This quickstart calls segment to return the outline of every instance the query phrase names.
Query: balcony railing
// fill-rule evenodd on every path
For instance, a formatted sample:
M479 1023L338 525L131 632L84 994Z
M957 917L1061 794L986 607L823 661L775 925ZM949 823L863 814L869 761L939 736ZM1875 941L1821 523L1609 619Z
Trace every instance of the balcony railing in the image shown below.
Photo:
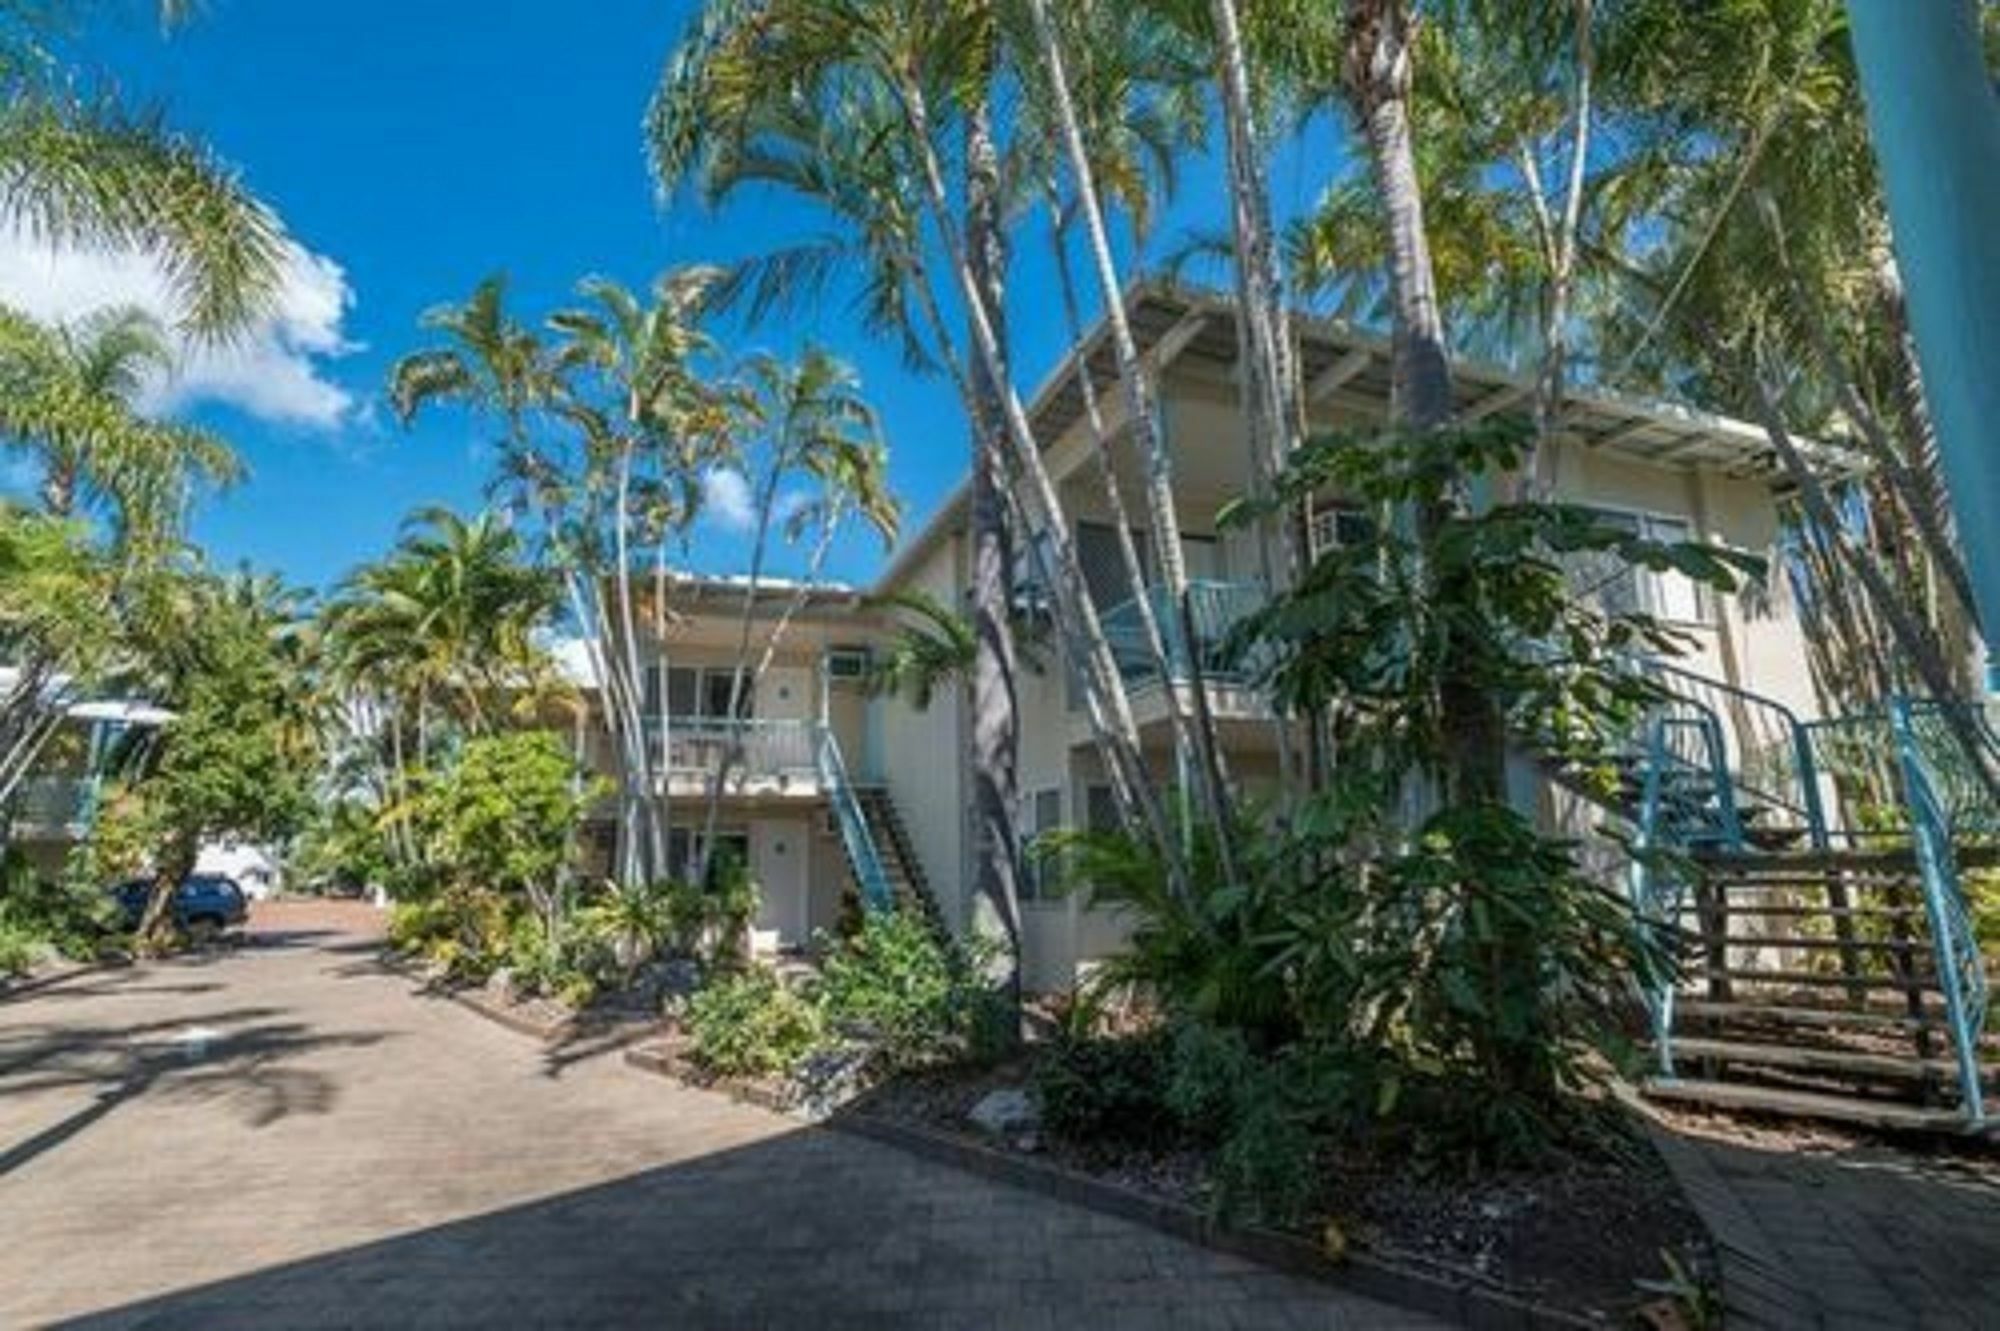
M98 791L97 782L88 778L72 776L42 776L23 779L12 794L7 811L16 827L77 832L89 826L95 809Z
M1149 585L1144 594L1161 632L1172 677L1177 683L1190 680L1197 665L1205 682L1244 683L1253 672L1247 663L1226 649L1231 633L1243 620L1267 603L1268 595L1262 584L1251 582L1198 581L1189 583L1189 608L1193 631L1191 643L1178 609L1163 587ZM1103 612L1100 620L1118 666L1130 681L1152 681L1158 677L1157 663L1148 643L1137 598L1116 604Z
M817 780L817 764L812 723L802 720L752 719L737 720L695 716L650 717L647 723L648 743L657 747L663 722L667 732L667 771L674 777L707 779L727 761L732 779L783 778L808 782Z

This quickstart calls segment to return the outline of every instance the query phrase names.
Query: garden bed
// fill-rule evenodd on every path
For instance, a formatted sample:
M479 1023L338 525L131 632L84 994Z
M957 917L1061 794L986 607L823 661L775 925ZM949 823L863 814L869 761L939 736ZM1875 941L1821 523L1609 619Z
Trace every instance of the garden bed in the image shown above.
M1321 1173L1320 1219L1288 1233L1294 1243L1324 1249L1329 1241L1357 1257L1455 1288L1482 1291L1572 1317L1621 1324L1662 1295L1638 1283L1670 1278L1666 1252L1693 1278L1711 1278L1716 1268L1709 1237L1656 1152L1635 1132L1619 1139L1618 1150L1560 1157L1547 1167L1529 1171L1493 1171L1474 1178L1422 1171L1408 1159L1336 1158ZM1028 1084L1032 1065L1018 1061L987 1069L942 1069L898 1078L874 1088L848 1108L847 1114L1038 1164L1195 1214L1211 1212L1210 1159L1200 1147L1170 1143L1122 1148L1074 1143L1039 1131L989 1133L967 1116L990 1093Z
M657 1006L647 1006L632 995L601 995L580 1009L547 995L517 995L501 985L455 981L434 966L386 948L383 963L422 983L427 992L438 994L504 1027L549 1044L586 1040L621 1044L643 1039L664 1029Z

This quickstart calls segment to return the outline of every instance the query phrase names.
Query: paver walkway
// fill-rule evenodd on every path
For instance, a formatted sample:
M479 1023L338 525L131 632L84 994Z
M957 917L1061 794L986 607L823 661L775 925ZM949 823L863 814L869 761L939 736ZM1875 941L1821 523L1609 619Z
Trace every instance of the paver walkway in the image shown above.
M73 975L0 1000L0 1326L261 1326L1052 1327L1420 1327L1436 1323L848 1136L813 1129L634 1071L607 1054L562 1060L378 968L361 910L264 909L251 944L216 957Z
M1705 1128L1658 1138L1669 1162L1721 1248L1730 1326L1749 1329L1836 1328L1860 1331L1906 1326L1949 1331L2000 1328L2000 1161L1926 1154L1825 1134Z

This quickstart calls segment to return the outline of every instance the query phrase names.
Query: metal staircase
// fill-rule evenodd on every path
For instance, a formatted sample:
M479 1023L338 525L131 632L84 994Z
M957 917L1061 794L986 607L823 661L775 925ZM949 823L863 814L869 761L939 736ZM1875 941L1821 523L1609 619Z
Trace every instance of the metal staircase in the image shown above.
M1996 1072L1987 1035L1987 979L1967 895L1966 872L2000 865L1995 810L1938 705L1896 698L1882 714L1805 723L1781 704L1660 662L1643 667L1665 694L1620 765L1617 801L1635 827L1629 886L1636 914L1678 962L1677 974L1647 987L1656 1071L1644 1088L1654 1098L1909 1129L1984 1129Z
M829 726L817 726L814 747L820 785L826 797L865 910L917 909L939 931L945 930L945 921L925 878L915 850L888 790L880 785L856 785L850 778L837 740Z
M863 806L849 777L838 742L831 728L823 724L815 727L814 752L819 783L831 810L852 873L865 909L872 911L894 910L896 896Z

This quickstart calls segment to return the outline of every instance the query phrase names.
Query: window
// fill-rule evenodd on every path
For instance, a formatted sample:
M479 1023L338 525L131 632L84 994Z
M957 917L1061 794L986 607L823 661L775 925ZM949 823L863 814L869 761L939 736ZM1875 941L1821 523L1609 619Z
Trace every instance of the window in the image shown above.
M726 868L732 865L746 867L750 864L749 834L742 830L718 830L711 859L708 886L713 890ZM680 882L690 881L695 873L699 832L689 827L673 827L668 832L668 873L670 878Z
M1309 524L1309 535L1312 557L1316 558L1334 549L1367 541L1373 535L1373 521L1360 507L1350 504L1334 503L1314 509Z
M1024 847L1028 847L1043 833L1059 829L1063 826L1061 790L1051 787L1035 791L1029 801L1022 838ZM1023 901L1036 901L1049 899L1048 886L1044 881L1046 866L1041 854L1024 854L1018 894Z
M1705 588L1684 574L1672 570L1658 571L1633 567L1611 554L1586 554L1569 557L1571 586L1579 597L1593 598L1607 614L1644 613L1669 622L1711 623L1713 606ZM1596 516L1625 532L1654 542L1679 543L1695 539L1691 523L1684 517L1597 508Z
M714 718L724 718L730 715L729 703L732 691L737 688L736 672L730 669L704 671L703 682L702 715ZM735 712L736 718L747 718L753 714L753 688L747 669L743 674Z
M1111 788L1108 784L1094 784L1087 787L1085 792L1084 825L1092 833L1108 833L1120 830L1122 823Z

